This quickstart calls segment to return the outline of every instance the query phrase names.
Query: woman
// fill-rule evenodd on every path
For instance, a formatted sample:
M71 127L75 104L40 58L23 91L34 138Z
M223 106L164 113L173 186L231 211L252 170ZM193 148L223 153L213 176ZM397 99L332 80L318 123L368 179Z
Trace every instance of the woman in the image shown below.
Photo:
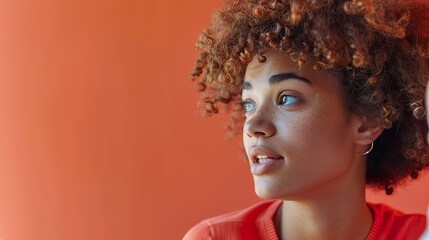
M203 221L188 232L184 239L419 239L425 228L427 219L422 215L406 215L385 205L366 203L364 186L369 185L392 193L395 186L409 179L417 179L419 172L429 167L428 148L425 138L427 131L424 106L424 91L429 75L429 7L425 3L408 0L243 0L228 1L215 15L211 24L200 36L197 46L201 52L192 76L194 80L202 76L196 87L204 94L200 104L207 115L216 114L221 106L232 106L231 132L242 129L243 140L258 197L268 200L242 210Z

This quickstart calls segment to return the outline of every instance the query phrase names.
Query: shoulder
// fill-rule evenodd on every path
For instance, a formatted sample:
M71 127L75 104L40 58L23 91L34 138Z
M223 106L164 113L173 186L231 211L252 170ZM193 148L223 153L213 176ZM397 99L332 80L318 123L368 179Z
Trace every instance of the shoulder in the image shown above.
M368 239L417 239L421 236L425 229L426 225L426 216L422 214L406 214L392 208L386 205L382 204L373 204L369 203L368 205L373 213L374 218L373 223Z
M247 208L226 214L204 220L193 227L186 233L184 240L196 239L201 240L218 239L222 239L226 238L235 239L234 237L243 237L247 235L252 236L259 236L261 231L266 230L270 231L271 229L275 232L274 226L272 223L272 219L281 204L280 200L275 201L271 200L258 203Z

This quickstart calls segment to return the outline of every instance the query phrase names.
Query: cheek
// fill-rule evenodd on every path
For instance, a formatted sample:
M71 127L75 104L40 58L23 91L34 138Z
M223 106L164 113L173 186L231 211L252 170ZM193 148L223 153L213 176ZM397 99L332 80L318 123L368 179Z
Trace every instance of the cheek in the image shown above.
M250 148L251 144L251 140L249 136L247 134L245 129L243 129L242 132L242 137L244 148L246 152L246 157L247 155L248 149Z
M289 117L288 120L278 125L278 130L282 138L286 145L290 145L290 150L297 154L322 156L327 154L331 155L334 150L341 148L342 124L341 118L338 111L334 111L322 108L313 111L297 114L293 117Z
M248 138L244 132L243 133L243 137L242 135L243 139L243 144L246 151L246 153L249 147L249 143Z
M309 145L310 143L311 147L315 147L315 143L317 142L315 138L322 136L320 130L323 129L323 120L322 116L318 113L310 112L305 113L297 114L296 115L290 114L290 116L283 116L277 125L279 134L286 144L287 145L293 145L295 149L299 149Z

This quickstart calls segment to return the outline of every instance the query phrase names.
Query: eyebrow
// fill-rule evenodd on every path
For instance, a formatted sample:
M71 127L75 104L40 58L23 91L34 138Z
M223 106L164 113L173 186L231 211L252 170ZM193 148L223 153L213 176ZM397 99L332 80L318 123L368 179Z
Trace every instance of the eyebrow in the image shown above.
M283 72L285 73L280 73L272 75L268 80L270 86L271 85L287 80L292 79L294 79L302 81L307 84L312 85L311 81L308 80L308 79L298 75L296 73L292 72ZM243 90L248 90L252 88L252 86L250 82L246 81L244 81L243 86Z

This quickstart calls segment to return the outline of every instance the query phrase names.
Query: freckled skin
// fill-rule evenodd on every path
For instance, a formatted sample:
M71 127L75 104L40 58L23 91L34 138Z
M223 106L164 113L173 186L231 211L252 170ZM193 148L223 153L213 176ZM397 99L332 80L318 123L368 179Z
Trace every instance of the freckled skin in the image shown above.
M292 200L309 198L314 196L333 193L336 189L345 188L358 182L364 186L365 168L365 160L353 140L357 117L346 109L338 80L326 72L314 71L311 64L307 64L300 69L284 55L269 52L265 63L259 63L255 58L246 68L245 80L251 84L251 88L243 91L242 98L253 103L254 109L246 113L246 119L243 130L243 140L247 155L251 146L264 146L285 158L279 167L265 175L254 175L255 190L259 197L266 199L276 199ZM271 85L267 82L271 75L285 72L293 72L309 80L313 84L308 84L298 80L291 79L279 82ZM286 91L294 94L300 98L298 103L286 106L278 104L279 95Z

